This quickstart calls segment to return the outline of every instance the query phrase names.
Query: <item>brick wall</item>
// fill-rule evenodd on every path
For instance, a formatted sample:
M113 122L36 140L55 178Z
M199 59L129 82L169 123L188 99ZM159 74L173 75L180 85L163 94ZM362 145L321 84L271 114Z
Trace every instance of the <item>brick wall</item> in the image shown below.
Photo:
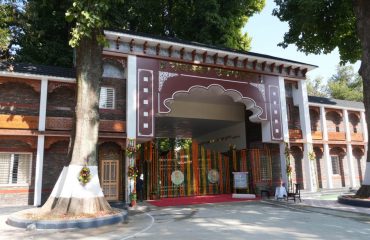
M19 205L33 205L33 196L35 177L36 154L36 150L31 148L27 143L22 142L17 139L9 139L5 140L0 138L0 151L3 152L5 148L7 152L15 153L13 152L23 153L21 152L28 153L32 153L32 165L30 185L8 185L0 186L0 206Z
M351 112L353 113L348 113L349 124L350 132L352 133L359 132L357 133L362 132L360 121L360 117L359 114L355 113Z
M32 87L24 83L16 82L7 82L0 85L0 114L11 114L28 115L37 116L39 112L39 97L40 99L39 93L35 91Z
M280 186L281 178L281 171L280 152L279 145L277 144L269 144L270 152L271 156L272 168L272 187L273 191L277 186Z
M293 183L297 183L301 184L301 189L304 189L304 180L303 161L303 153L300 147L296 146L293 146L290 148L292 157L291 158L291 165L293 169L292 174L292 179Z
M46 201L50 194L64 166L67 166L69 163L67 158L68 146L68 141L58 141L50 146L50 148L45 150L44 156L43 175L42 190L43 188L42 195L42 204Z
M327 177L326 170L325 161L323 153L323 148L319 146L317 146L313 148L313 149L316 158L315 162L315 166L317 183L317 187L320 188L327 188Z
M287 97L286 100L287 107L288 121L289 129L301 129L300 122L299 112L299 108L298 106L294 106L293 102L293 98L289 97Z
M310 118L311 126L311 130L314 131L321 131L320 118L320 113L315 109L309 109Z
M339 158L340 174L333 174L333 188L337 188L348 187L349 185L348 164L346 154L342 147L332 147L330 150L330 155L333 156L338 156Z
M340 112L335 110L328 110L326 113L326 123L328 131L329 132L344 132L344 125L342 116Z
M52 92L48 93L47 106L47 116L60 117L72 117L75 107L76 103L75 102L75 95L76 93L74 89L70 87L61 87L54 89Z
M358 186L362 183L365 171L366 163L366 158L364 155L364 149L361 147L357 146L353 146L353 164L355 175L356 183Z

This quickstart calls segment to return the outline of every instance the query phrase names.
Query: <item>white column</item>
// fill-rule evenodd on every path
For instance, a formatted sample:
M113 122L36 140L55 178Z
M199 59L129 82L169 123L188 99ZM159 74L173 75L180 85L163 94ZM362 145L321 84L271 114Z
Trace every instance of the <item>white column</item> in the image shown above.
M312 141L311 128L307 94L306 81L300 79L298 87L298 99L300 119L302 133L303 137L304 145L304 151L303 156L305 175L305 188L309 191L315 191L315 183L313 175L313 163L309 158L309 154L312 150Z
M323 136L324 146L323 158L324 157L326 171L327 187L329 189L333 188L332 171L332 166L329 147L328 143L328 135L326 121L326 112L324 107L322 106L320 106L320 117L321 123L320 121Z
M45 137L42 133L38 137L37 148L36 163L35 172L35 176L34 199L34 206L38 206L41 205L42 189L43 162L44 158L44 147ZM40 132L45 131L46 121L46 116L47 96L48 80L44 78L41 81L40 101L39 112L39 124L38 129Z
M281 173L282 181L286 184L288 183L288 179L286 169L287 169L285 155L285 143L289 143L289 137L288 122L286 104L285 84L284 79L283 77L279 77L279 86L280 94L281 114L282 118L283 138L283 142L279 144L280 152L281 169Z
M126 118L127 138L135 139L137 134L136 133L137 115L136 117L137 111L137 60L136 56L129 55L128 58L127 77L126 96ZM126 182L125 197L126 201L129 202L129 189L128 172L128 168L130 163L128 157L126 157L125 181Z
M351 134L349 124L348 112L345 108L343 111L344 119L344 124L346 137L347 147L347 161L349 173L350 187L353 188L357 186L356 180L355 178L355 174L353 160L353 156L351 142Z
M37 147L36 164L35 173L35 179L34 198L34 206L40 206L41 204L42 190L42 182L43 168L44 148L44 143L45 137L44 135L40 135L38 136Z
M363 139L366 144L368 141L368 137L367 126L366 121L365 112L361 111L360 113L361 115L360 119L363 136Z
M363 136L365 144L364 152L365 160L367 160L367 156L368 148L367 144L368 142L368 130L366 121L365 112L361 112L361 122L363 134ZM364 174L363 185L370 185L370 162L368 162L366 161L365 173Z

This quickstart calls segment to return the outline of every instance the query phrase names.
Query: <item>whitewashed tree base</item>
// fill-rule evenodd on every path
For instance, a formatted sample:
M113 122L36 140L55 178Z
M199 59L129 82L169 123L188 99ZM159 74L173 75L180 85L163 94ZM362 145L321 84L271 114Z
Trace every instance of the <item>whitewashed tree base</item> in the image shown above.
M91 178L89 182L83 185L78 181L79 174L83 166L77 165L69 165L68 167L64 167L52 192L46 203L42 206L42 211L53 211L53 213L57 213L88 214L92 214L103 211L111 211L111 208L105 198L100 186L97 166L88 166L90 170Z
M370 162L367 162L366 164L366 168L364 176L363 183L361 184L366 185L370 185Z
M256 197L256 195L254 194L234 194L236 193L232 194L232 198L245 199L255 199Z

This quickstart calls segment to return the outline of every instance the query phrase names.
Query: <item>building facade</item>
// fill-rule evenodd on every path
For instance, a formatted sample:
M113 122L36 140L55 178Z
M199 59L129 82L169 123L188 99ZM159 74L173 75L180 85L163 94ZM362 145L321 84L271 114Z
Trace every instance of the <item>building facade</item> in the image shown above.
M307 96L305 74L317 66L266 55L217 48L200 44L136 34L128 32L121 33L105 31L110 46L104 49L104 70L100 94L100 121L98 151L99 175L102 188L106 198L111 201L127 201L129 192L135 187L129 182L128 169L134 164L125 153L128 145L141 144L140 153L136 154L136 164L145 179L145 198L174 197L232 192L232 171L249 171L250 191L258 193L263 189L272 190L280 181L287 182L289 178L298 183L308 192L323 189L358 187L361 183L366 165L365 153L368 139L363 104ZM75 104L76 82L74 69L18 64L2 65L0 69L0 204L31 204L37 206L43 203L49 195L63 167L68 164L67 157ZM192 139L191 149L179 149L160 153L156 140L160 138ZM292 159L287 162L287 151Z

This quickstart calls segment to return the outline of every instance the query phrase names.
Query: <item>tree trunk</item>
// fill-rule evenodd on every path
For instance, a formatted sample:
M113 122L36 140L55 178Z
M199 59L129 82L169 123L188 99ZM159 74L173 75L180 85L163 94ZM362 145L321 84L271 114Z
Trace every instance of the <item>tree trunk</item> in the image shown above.
M362 48L361 66L359 72L362 77L363 81L363 89L365 112L367 126L370 122L370 2L367 0L353 0L354 9L354 13L356 17L356 24L358 36L360 40ZM366 165L366 169L363 183L356 195L366 198L370 197L370 153L368 150L366 154L367 160ZM370 132L370 128L368 125L367 129L368 137ZM367 143L367 149L369 149L369 143Z
M45 211L68 214L79 214L84 213L89 214L93 214L100 211L112 211L104 196L100 186L97 167L97 148L99 125L99 94L103 68L102 65L102 48L97 39L97 35L101 32L95 31L90 38L84 37L80 42L76 49L77 57L76 67L77 79L77 99L75 115L75 119L71 141L72 151L68 154L71 159L69 166L64 168L48 200L42 208ZM84 185L79 182L78 178L81 170L84 165L89 167L91 175L91 180Z

